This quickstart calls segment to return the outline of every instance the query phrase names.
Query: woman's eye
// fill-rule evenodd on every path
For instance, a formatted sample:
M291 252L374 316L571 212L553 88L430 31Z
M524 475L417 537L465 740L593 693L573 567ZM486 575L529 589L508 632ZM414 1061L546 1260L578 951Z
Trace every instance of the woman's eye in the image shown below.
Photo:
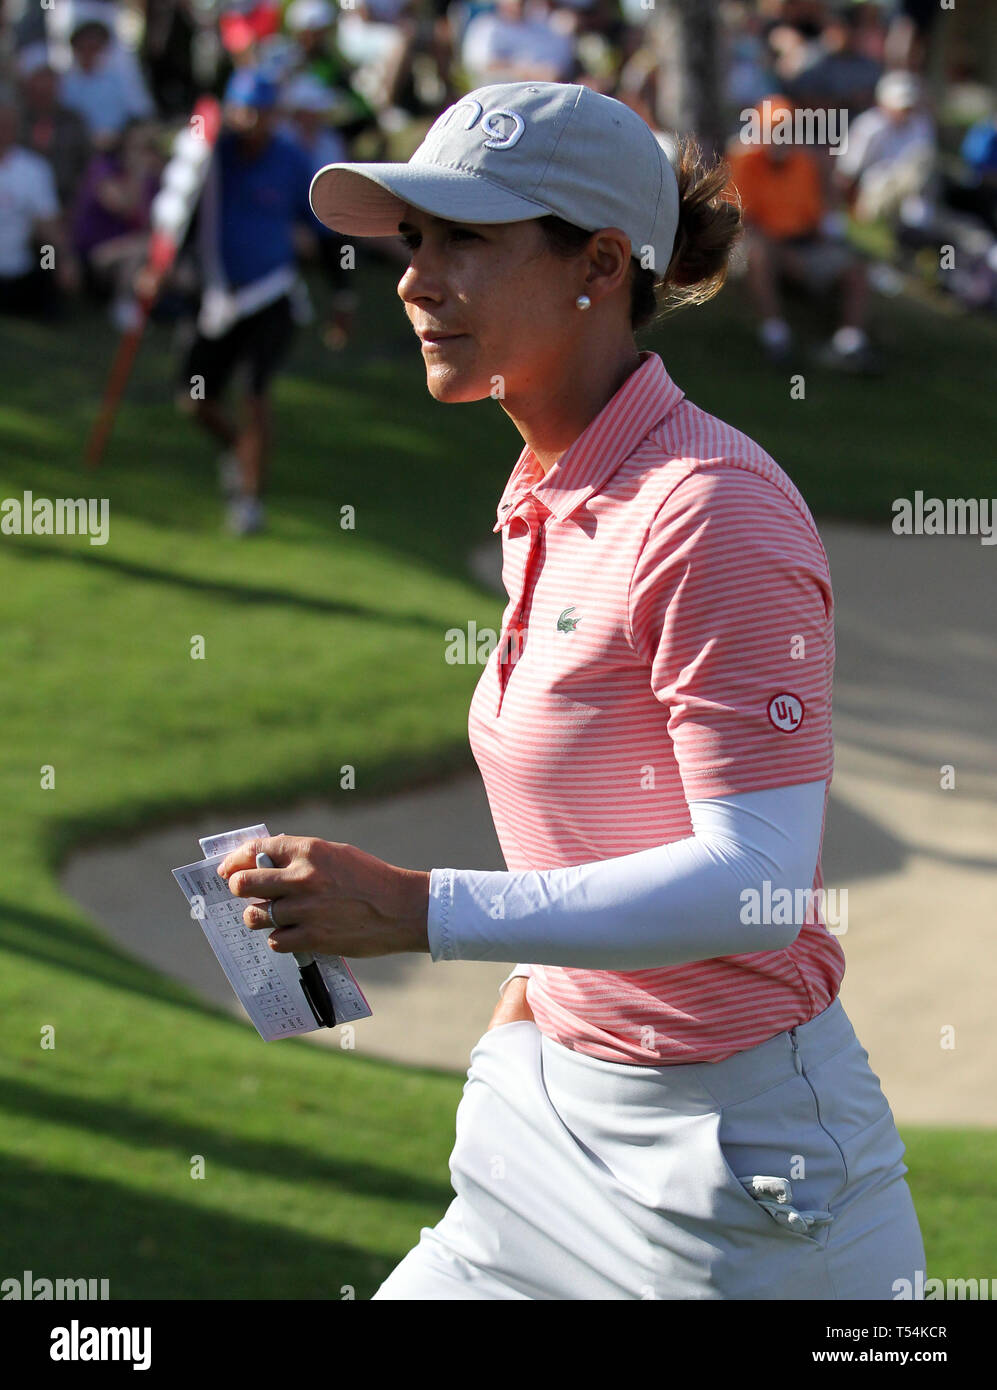
M464 227L454 227L449 229L447 235L455 239L480 239L480 234ZM405 234L401 234L398 239L410 253L417 248L421 240L419 234L410 232Z

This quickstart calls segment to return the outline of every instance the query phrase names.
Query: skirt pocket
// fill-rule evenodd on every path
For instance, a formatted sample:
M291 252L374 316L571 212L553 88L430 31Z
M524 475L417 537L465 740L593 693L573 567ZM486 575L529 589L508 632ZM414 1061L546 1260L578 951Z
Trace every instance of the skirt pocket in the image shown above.
M732 1202L736 1201L746 1220L753 1216L756 1230L825 1249L835 1217L831 1207L848 1180L840 1147L821 1125L812 1090L804 1077L799 1075L758 1096L714 1111L715 1141L722 1180Z
M823 1237L834 1218L830 1212L821 1210L807 1210L795 1205L791 1180L782 1176L767 1174L754 1174L738 1177L720 1149L721 1156L730 1192L739 1199L746 1197L753 1211L762 1214L762 1222L769 1221L782 1231L800 1238L819 1248L824 1244ZM772 1225L766 1226L767 1234L772 1234Z

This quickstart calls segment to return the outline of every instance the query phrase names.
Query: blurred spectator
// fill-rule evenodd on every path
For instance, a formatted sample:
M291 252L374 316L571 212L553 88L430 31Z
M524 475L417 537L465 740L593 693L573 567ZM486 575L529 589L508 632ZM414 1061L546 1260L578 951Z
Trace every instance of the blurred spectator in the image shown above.
M306 154L312 174L328 164L348 161L349 155L342 133L328 127L327 120L336 103L333 94L313 75L306 73L294 78L282 93L280 105L288 114L288 121L280 127ZM345 238L314 219L314 230L317 238L319 261L333 290L331 312L321 331L324 344L335 351L347 346L358 299L351 283L351 271L343 266L343 249L347 244Z
M887 34L884 55L886 61L893 67L920 70L924 68L929 40L938 19L942 7L938 0L898 0Z
M624 33L625 59L644 39L643 32L654 19L654 9L648 5L647 0L619 0L619 8L625 28ZM742 0L742 7L746 7L750 0Z
M227 449L219 462L222 485L229 494L228 528L240 535L260 530L265 523L262 502L272 438L270 382L290 349L296 327L292 297L297 283L295 226L314 230L316 220L307 201L313 166L298 144L275 129L278 85L257 69L243 67L232 75L224 94L224 127L213 152L198 212L197 240L203 284L196 335L180 371L178 402L193 410L197 423ZM223 407L223 397L235 367L248 367L245 425L237 426Z
M341 131L330 126L329 118L337 106L335 94L320 81L309 73L302 73L290 81L281 91L278 104L285 117L276 128L295 142L307 155L314 171L329 163L342 162L349 160L348 146ZM323 226L316 219L317 228Z
M614 90L621 68L636 46L633 42L628 48L628 26L624 18L619 0L549 0L551 24L561 32L573 38L577 63L575 80L607 95Z
M758 0L758 8L767 21L784 24L796 28L803 37L808 41L818 38L826 20L828 7L824 0Z
M867 58L872 59L882 68L886 66L886 45L890 16L895 0L888 0L887 4L874 3L873 0L865 0L854 5L852 12L855 16L856 28L854 39L855 50Z
M818 356L821 365L857 372L877 371L880 364L868 341L864 326L868 285L863 262L838 238L839 220L825 208L816 156L807 146L771 142L772 126L793 112L792 104L783 96L771 96L758 105L762 143L748 144L736 137L727 149L732 182L742 200L749 291L760 319L759 338L770 359L784 362L791 351L791 332L781 305L780 280L792 279L812 293L825 294L833 289L838 293L840 326Z
M111 297L111 318L122 332L136 325L140 310L132 288L135 274L145 262L149 239L151 203L159 187L164 161L159 149L155 124L134 117L126 126L111 149L96 155L88 168L75 208L72 226L73 244L81 260L88 289L101 301Z
M767 94L773 90L775 76L770 59L770 51L762 35L762 23L756 11L750 5L740 4L729 10L729 23L721 30L721 40L724 50L725 89L724 93L726 104L736 113L747 107L753 107Z
M193 0L145 0L145 23L141 48L141 56L157 108L163 117L186 116L192 108L197 95L198 84L195 75L194 49L199 27L192 8Z
M494 10L480 13L470 20L464 32L461 48L461 62L472 89L487 84L532 80L560 82L573 81L576 69L575 40L557 25L545 0L536 0L528 5L525 0L498 0Z
M600 34L615 48L622 49L627 25L619 0L551 0L552 12L562 11L565 16L570 15L572 22L571 26L565 25L567 31L581 35Z
M844 192L854 216L861 222L893 218L904 198L921 192L932 171L935 154L935 130L933 120L921 107L922 89L920 80L915 74L904 71L889 71L882 76L876 88L876 105L850 122L846 149L836 158L835 169L836 185Z
M922 195L908 196L901 202L894 231L898 259L909 266L918 253L930 248L929 265L934 265L936 286L972 310L997 310L997 117L993 116L970 127L964 138L958 163L937 171Z
M86 123L81 116L59 101L59 80L51 65L45 43L36 43L20 51L17 56L17 68L20 81L20 121L19 144L47 160L53 170L60 205L67 210L71 207L92 153L92 146Z
M80 282L79 267L65 234L53 172L45 159L17 144L18 114L14 90L0 87L0 311L35 315L48 319L59 319L65 310L59 292L77 293ZM44 268L37 252L38 245L53 247L52 266Z
M972 126L965 135L960 152L968 177L962 189L961 208L977 216L993 233L997 234L997 111L987 119Z
M784 87L788 96L802 107L844 107L852 118L872 104L877 83L882 71L881 64L858 51L857 40L861 20L859 7L846 10L830 18L822 32L812 59Z
M790 91L802 72L821 55L817 39L818 33L810 37L797 25L780 23L770 27L766 35L766 41L770 56L770 64L782 90Z
M357 0L356 4L351 7L360 17L369 22L384 23L390 23L395 22L405 15L412 12L413 7L412 0Z
M293 40L289 54L288 75L306 74L317 80L328 90L333 102L326 115L326 121L335 125L347 143L365 130L377 125L377 113L370 101L353 87L353 69L339 49L336 34L337 10L329 0L292 0L284 15L284 23Z
M107 30L110 37L110 61L133 78L142 74L136 54L124 36L129 29L130 7L125 0L48 0L40 5L41 29L37 31L33 23L30 27L31 38L19 27L18 47L37 41L46 41L54 70L62 75L73 63L71 40L72 31L88 21L99 21ZM29 7L33 0L27 0Z
M151 117L156 115L154 105L137 66L123 62L113 44L109 21L98 18L83 18L71 29L72 65L62 77L60 97L63 104L79 112L86 122L94 144L107 149L131 117Z
M3 17L0 21L0 30L6 30L9 24L12 40L11 48L21 50L33 45L47 42L47 17L49 12L39 4L33 4L26 0L20 0L21 7L19 15L17 9L18 0L12 6L9 0L5 0L2 12Z
M451 0L426 0L428 34L425 47L430 54L439 86L437 106L440 110L457 101L462 93L456 61L457 37L454 20L459 5Z
M228 53L241 56L249 62L259 43L279 31L281 18L280 7L271 0L224 0L220 0L219 33L223 46Z
M457 99L460 93L453 67L454 42L449 18L450 0L405 0L391 26L397 37L396 45L387 51L378 77L371 73L370 80L377 82L371 89L372 97L381 108L381 127L386 131L404 128L406 118L430 112L435 116L442 107ZM366 6L369 23L376 21L383 24L395 6L395 0L377 0Z
M376 109L382 112L394 107L409 58L416 25L413 18L414 0L358 0L339 17L337 28L339 50L355 69L354 85ZM401 122L404 113L397 113L397 123Z

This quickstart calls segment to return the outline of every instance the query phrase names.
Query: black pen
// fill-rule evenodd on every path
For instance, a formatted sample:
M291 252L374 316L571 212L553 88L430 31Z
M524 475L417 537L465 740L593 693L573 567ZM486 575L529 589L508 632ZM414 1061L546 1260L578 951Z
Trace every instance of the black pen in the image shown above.
M335 1027L337 1023L332 998L318 965L311 954L292 952L298 965L301 987L316 1019L322 1026ZM256 867L261 868L272 868L276 867L268 854L259 852L256 856Z

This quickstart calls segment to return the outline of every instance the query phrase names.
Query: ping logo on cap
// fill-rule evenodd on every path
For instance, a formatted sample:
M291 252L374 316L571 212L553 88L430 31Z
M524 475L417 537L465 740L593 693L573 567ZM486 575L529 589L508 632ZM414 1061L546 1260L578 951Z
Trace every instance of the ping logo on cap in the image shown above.
M505 108L495 108L483 115L483 105L474 98L463 98L442 113L427 133L426 142L436 138L437 142L456 113L462 108L465 122L463 129L470 131L480 120L480 132L486 137L483 142L488 149L508 149L517 144L525 129L525 122L520 114ZM512 130L506 130L496 122L505 117L512 122Z

